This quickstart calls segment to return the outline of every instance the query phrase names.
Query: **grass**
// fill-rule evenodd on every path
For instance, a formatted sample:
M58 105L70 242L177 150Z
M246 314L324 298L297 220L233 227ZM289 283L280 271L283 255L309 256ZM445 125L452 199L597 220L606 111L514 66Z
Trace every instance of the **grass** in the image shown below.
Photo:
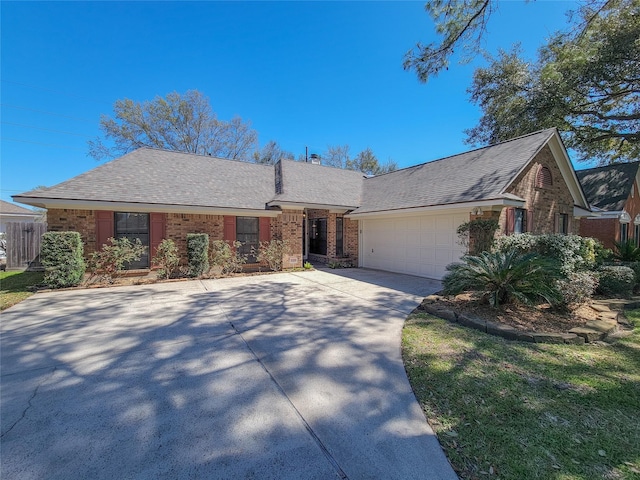
M27 288L42 283L43 277L43 272L2 271L0 274L0 310L4 310L9 307L18 303L34 294Z
M424 313L410 314L403 332L403 355L406 369L415 394L450 461L461 479L555 479L559 480L640 479L640 327L640 310L627 312L627 317L636 324L633 334L614 343L582 346L512 342L449 323Z

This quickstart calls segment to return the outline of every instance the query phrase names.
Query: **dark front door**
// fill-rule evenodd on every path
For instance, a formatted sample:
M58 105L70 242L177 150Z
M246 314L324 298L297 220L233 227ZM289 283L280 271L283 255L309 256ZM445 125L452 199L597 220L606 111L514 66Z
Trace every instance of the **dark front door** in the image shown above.
M310 237L310 253L321 255L327 255L327 218L319 218L311 220Z

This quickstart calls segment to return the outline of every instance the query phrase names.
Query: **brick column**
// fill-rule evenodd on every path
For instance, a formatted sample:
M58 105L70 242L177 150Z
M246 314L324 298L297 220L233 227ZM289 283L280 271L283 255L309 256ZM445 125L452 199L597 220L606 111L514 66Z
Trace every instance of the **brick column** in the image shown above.
M288 243L289 249L288 253L283 256L283 269L300 268L303 264L303 220L304 222L303 210L283 210L281 217L281 231L282 239Z

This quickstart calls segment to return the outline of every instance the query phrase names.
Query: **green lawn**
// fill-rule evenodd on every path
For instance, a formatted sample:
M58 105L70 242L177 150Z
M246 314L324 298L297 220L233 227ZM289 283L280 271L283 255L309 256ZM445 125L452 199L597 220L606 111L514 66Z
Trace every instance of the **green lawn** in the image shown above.
M526 479L640 479L640 327L640 309L626 313L636 326L633 334L613 344L579 346L512 342L453 324L423 313L410 315L403 331L403 354L406 370L415 393L454 468L462 479L498 478L519 480Z
M42 283L43 277L43 272L6 271L0 272L0 310L3 310L11 306L16 304L32 295L34 293L27 288Z

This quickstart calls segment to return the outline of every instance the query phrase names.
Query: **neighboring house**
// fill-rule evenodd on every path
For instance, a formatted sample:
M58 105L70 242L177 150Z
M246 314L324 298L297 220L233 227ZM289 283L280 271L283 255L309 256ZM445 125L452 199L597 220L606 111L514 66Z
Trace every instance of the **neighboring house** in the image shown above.
M3 200L0 200L0 233L6 233L6 224L12 222L34 222L41 217L41 214L32 210L25 208Z
M600 214L596 217L580 219L580 234L600 239L606 248L614 248L614 242L632 240L640 247L640 162L633 162L606 166L583 170L576 172L593 211Z
M291 248L284 260L285 267L301 267L304 260L349 262L355 265L441 279L448 264L459 259L463 252L456 230L462 223L478 217L499 219L501 233L530 232L577 232L579 217L590 214L588 205L557 131L548 129L502 143L370 178L359 173L313 164L283 160L272 166L253 164L169 151L142 148L44 191L37 190L14 196L15 201L48 209L49 230L75 230L82 233L86 254L93 252L111 237L139 238L153 253L163 237L173 239L186 257L186 233L208 233L211 240L243 241L245 251L263 241L282 238ZM149 267L149 258L144 258L137 267Z

